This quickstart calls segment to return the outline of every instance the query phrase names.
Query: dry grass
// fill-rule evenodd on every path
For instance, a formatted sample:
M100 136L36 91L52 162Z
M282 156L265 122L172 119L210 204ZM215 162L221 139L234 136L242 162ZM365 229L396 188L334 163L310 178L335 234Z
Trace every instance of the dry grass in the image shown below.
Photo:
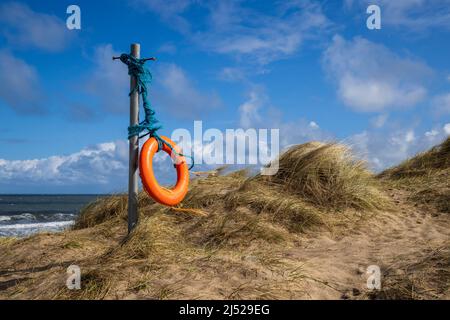
M387 199L379 190L379 186L372 173L366 169L366 165L363 161L355 159L346 145L332 143L328 144L312 142L301 145L294 146L280 156L279 161L280 169L276 175L269 177L269 181L278 184L291 193L296 194L312 204L324 208L329 208L335 211L351 208L362 210L373 210L386 208Z
M435 171L445 170L450 168L450 136L440 144L425 152L419 154L403 162L397 166L388 169L381 173L379 177L387 177L393 179L397 179L415 177L420 176L418 177L426 176Z
M91 203L81 210L80 214L75 223L72 229L79 229L88 228L102 223L113 218L122 217L126 219L127 197L126 195L114 195L112 196L98 199Z
M206 218L193 220L185 214L155 204L142 192L139 197L141 220L147 221L146 215L154 215L152 224L142 223L128 241L133 243L128 251L137 256L145 255L142 250L147 251L152 231L142 232L141 229L159 226L166 214L177 215L179 222L177 228L181 228L186 238L197 244L210 247L224 244L233 245L238 243L247 244L260 237L268 241L277 241L288 238L289 232L303 232L314 227L330 227L337 224L351 221L350 216L361 218L363 212L373 211L389 207L389 202L379 189L379 184L365 167L364 163L353 158L346 146L335 144L325 144L314 142L293 147L280 156L279 163L280 167L277 175L249 177L245 170L234 172L225 176L209 175L205 178L193 180L188 194L181 207L199 209L210 215ZM89 227L117 219L126 219L126 198L123 194L98 200L84 209L74 228L77 229Z
M247 180L248 174L246 170L240 170L224 176L209 175L207 178L201 179L196 179L191 182L190 191L183 202L183 206L193 208L208 208L213 209L219 207L224 204L225 197L230 191L234 190Z
M11 237L0 237L0 246L3 246L1 247L6 248L10 246L18 240L17 238Z
M127 217L127 195L123 194L119 194L106 197L100 198L89 204L82 209L72 229L77 230L92 227L103 223L109 221L117 219L126 221ZM148 206L157 204L143 191L138 194L138 205L140 209L142 209Z
M81 284L82 282L81 290L68 290L62 285L59 286L59 290L52 296L52 299L59 300L64 300L68 299L73 300L100 300L105 298L110 292L111 287L114 276L112 276L112 270L107 271L97 266L97 268L90 270L82 272L81 277Z
M450 242L447 245L436 249L426 254L416 262L398 267L388 269L383 275L382 282L382 290L372 292L368 297L372 299L406 300L429 299L449 298L450 290Z
M328 145L314 143L297 146L280 157L280 172L272 177L249 177L247 171L243 170L222 176L210 174L205 178L198 178L192 181L189 192L181 207L202 210L207 213L206 217L195 216L156 204L142 191L139 196L140 222L132 233L95 260L96 265L120 266L124 269L137 263L143 265L144 269L138 279L129 285L129 290L136 292L144 291L156 299L176 295L177 290L165 284L158 284L156 275L164 272L175 264L180 274L193 271L198 263L202 265L219 252L228 259L235 255L245 254L259 260L268 269L286 268L280 261L274 262L261 247L289 246L295 239L295 235L315 228L328 227L340 222L350 223L349 214L355 210L372 211L385 206L387 201L377 189L378 185L362 163L352 159L346 147L334 144ZM90 228L106 239L117 226L126 227L127 199L125 195L115 195L108 198L102 198L85 207L72 230L80 230ZM69 294L72 299L95 299L104 298L110 290L112 278L117 276L117 272L97 272L93 269L87 273L87 286L80 292ZM227 295L238 299L244 291L258 297L271 297L273 284L260 284L241 285ZM83 250L86 246L78 237L66 242L60 246L68 250ZM253 267L248 269L240 262L236 266L245 274L252 273ZM67 293L63 290L54 298L68 298ZM223 268L219 262L217 268ZM339 210L332 210L333 205ZM360 213L353 216L361 217Z
M268 222L280 224L287 228L290 232L302 232L314 226L325 225L329 222L334 219L333 216L327 215L319 209L310 204L298 196L285 192L285 190L279 186L275 185L270 186L258 179L250 179L243 184L240 188L228 194L226 198L227 210L234 211L239 207L244 206L250 209L257 214L263 216Z
M439 145L404 162L397 166L384 171L378 176L385 182L394 187L408 190L411 194L409 200L435 209L440 212L450 213L450 137Z
M115 259L156 259L160 261L169 258L181 251L183 242L181 240L179 234L180 230L173 225L173 218L169 215L161 213L156 213L149 217L143 217L138 225L116 250L111 253L111 257Z

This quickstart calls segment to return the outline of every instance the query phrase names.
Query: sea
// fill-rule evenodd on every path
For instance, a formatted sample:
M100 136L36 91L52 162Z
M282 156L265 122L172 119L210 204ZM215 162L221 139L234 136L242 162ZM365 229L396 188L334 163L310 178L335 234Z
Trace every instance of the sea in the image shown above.
M73 224L81 209L90 202L100 197L104 197L106 195L13 195L0 195L0 237L25 237L40 232L58 232L70 227Z

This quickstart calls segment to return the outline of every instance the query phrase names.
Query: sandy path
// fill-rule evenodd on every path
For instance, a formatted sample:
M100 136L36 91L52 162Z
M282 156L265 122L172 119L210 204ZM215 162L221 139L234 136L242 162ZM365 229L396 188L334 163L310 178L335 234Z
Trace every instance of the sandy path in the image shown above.
M330 235L324 235L308 239L305 243L295 248L288 254L291 259L305 261L303 270L309 280L307 286L307 298L318 299L328 299L357 298L362 293L367 291L367 279L366 268L371 265L378 265L382 271L381 284L383 289L383 275L388 273L401 274L404 267L415 263L431 251L450 245L450 220L448 215L432 213L406 203L405 198L405 193L396 191L392 196L397 206L398 212L384 213L367 220L365 224L357 228L354 233L334 240Z

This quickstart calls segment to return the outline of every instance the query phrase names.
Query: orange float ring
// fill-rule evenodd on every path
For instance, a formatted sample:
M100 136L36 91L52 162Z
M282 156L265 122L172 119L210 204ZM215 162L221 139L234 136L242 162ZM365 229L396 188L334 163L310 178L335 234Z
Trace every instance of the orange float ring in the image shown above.
M169 144L177 153L181 154L181 150L172 140L164 136L160 136L166 143L163 144L163 151L167 153L174 160L174 164L177 172L177 183L171 190L160 186L153 172L153 156L157 153L159 148L157 139L153 137L149 138L144 144L141 151L139 166L141 179L145 190L155 201L168 206L175 206L183 200L188 190L189 178L189 171L185 157L179 155L173 154L171 148L166 144Z

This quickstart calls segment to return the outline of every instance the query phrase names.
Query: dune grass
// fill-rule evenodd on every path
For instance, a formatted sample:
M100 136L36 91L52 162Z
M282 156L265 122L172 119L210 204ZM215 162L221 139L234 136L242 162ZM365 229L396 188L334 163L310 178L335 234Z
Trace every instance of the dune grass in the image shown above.
M280 185L288 192L299 195L304 199L314 205L337 211L348 208L364 210L384 209L388 201L379 189L379 185L374 176L366 167L365 162L355 158L348 147L342 144L331 143L327 144L316 142L311 142L291 148L280 156L279 161L280 168L277 174L269 177L269 181Z
M289 232L302 233L312 228L323 227L329 228L333 225L350 221L352 216L359 219L366 213L388 208L390 203L381 190L379 183L361 161L355 159L345 145L312 142L292 147L279 157L279 171L273 176L248 176L248 172L243 170L220 176L215 174L193 180L188 194L180 207L185 208L200 209L209 216L198 220L155 203L142 191L139 196L141 224L127 241L128 252L139 257L145 256L145 252L152 249L151 237L161 232L146 230L159 226L168 214L177 216L178 222L176 227L183 236L194 243L209 246L241 243L248 244L253 239L261 238L271 242L289 238ZM115 195L109 198L100 199L86 207L75 224L74 229L87 228L110 221L124 221L126 217L126 195ZM166 224L163 229L171 230Z
M447 137L442 143L425 152L419 154L407 160L396 166L383 171L380 175L380 177L386 177L392 179L397 179L428 176L433 173L448 169L450 168L450 137Z
M394 187L408 190L411 194L409 200L428 206L440 212L450 213L450 136L440 144L425 152L419 154L403 162L397 166L388 169L379 174L380 179Z
M396 300L439 299L443 295L449 292L450 288L450 243L447 243L446 245L426 253L421 257L415 263L400 267L402 272L393 272L388 268L383 275L383 284L381 291L374 291L367 296L371 299Z

